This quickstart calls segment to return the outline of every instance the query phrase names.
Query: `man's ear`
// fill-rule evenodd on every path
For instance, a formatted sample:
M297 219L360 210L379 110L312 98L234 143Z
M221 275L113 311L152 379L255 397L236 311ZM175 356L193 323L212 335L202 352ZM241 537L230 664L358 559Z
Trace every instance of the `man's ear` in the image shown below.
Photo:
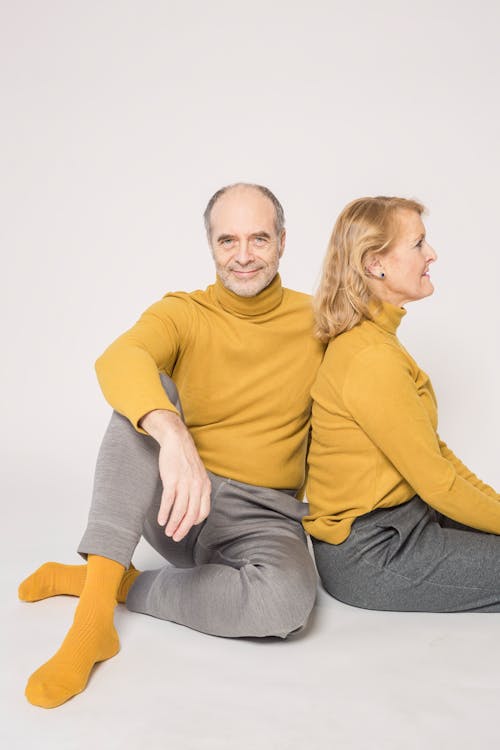
M286 230L283 228L280 235L279 240L279 257L281 258L284 252L285 246L286 234Z

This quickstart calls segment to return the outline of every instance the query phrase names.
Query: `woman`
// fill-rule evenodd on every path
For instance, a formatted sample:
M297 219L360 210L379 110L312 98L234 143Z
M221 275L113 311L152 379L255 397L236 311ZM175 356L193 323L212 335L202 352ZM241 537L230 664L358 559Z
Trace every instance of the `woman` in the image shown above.
M420 611L500 611L500 535L500 495L466 468L437 435L437 404L430 380L397 340L397 329L406 312L405 304L429 296L434 291L428 272L437 255L426 241L422 204L399 198L378 197L355 200L344 209L334 227L315 304L318 338L330 342L312 391L314 400L307 494L311 509L303 524L312 537L318 570L326 590L341 601L370 609Z

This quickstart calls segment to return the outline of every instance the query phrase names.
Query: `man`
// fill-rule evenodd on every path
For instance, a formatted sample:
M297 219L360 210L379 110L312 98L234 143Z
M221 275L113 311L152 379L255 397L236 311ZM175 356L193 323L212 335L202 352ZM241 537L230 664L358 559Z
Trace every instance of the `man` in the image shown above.
M94 664L116 654L120 645L113 621L116 600L125 602L130 610L177 622L207 633L225 636L285 636L304 625L315 600L316 576L300 521L308 508L295 497L303 484L310 412L309 392L324 350L313 337L310 296L282 288L277 268L285 246L284 211L275 196L263 186L239 184L220 189L210 200L204 217L217 272L216 283L201 292L169 294L149 308L135 325L115 341L95 364L102 391L115 410L100 451L88 524L79 548L88 565L74 566L47 563L20 585L20 597L28 602L63 593L80 596L73 624L57 654L30 677L26 690L28 701L44 707L55 707L84 689ZM163 569L141 573L131 566L131 558L141 534L170 562Z

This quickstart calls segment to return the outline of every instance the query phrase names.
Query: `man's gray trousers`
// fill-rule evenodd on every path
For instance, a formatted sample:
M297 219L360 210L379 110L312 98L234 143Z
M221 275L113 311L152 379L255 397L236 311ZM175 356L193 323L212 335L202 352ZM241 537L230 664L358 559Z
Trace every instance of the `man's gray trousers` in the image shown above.
M317 578L301 524L308 506L298 501L292 491L277 490L251 485L209 473L212 486L210 515L202 524L193 527L182 541L176 542L167 537L157 521L162 489L158 466L159 446L153 438L138 433L127 419L115 412L105 435L97 461L93 495L87 528L78 549L83 556L94 554L112 559L128 567L141 535L169 562L158 570L145 571L136 580L129 593L126 604L129 609L185 625L203 632L221 636L274 636L285 637L305 624L315 601ZM176 388L171 380L162 375L162 381L170 399L182 413Z

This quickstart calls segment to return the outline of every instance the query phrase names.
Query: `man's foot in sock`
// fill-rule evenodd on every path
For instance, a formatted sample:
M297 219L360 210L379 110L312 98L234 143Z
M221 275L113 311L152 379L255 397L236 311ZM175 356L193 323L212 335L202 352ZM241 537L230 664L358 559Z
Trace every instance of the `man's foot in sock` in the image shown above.
M110 658L118 653L120 647L118 635L113 624L114 604L104 608L96 608L95 603L91 597L86 596L81 599L76 611L74 621L61 647L53 657L32 674L27 684L25 694L30 703L46 708L52 708L60 705L84 689L95 664Z
M46 562L20 584L18 591L19 598L24 601L33 602L54 596L63 595L80 596L86 580L87 564L70 565L54 562ZM122 603L126 601L129 589L140 573L133 565L124 573L117 593L117 601Z
M24 601L32 602L59 595L81 596L86 577L87 564L75 565L67 565L55 562L46 562L20 584L18 591L19 598Z

